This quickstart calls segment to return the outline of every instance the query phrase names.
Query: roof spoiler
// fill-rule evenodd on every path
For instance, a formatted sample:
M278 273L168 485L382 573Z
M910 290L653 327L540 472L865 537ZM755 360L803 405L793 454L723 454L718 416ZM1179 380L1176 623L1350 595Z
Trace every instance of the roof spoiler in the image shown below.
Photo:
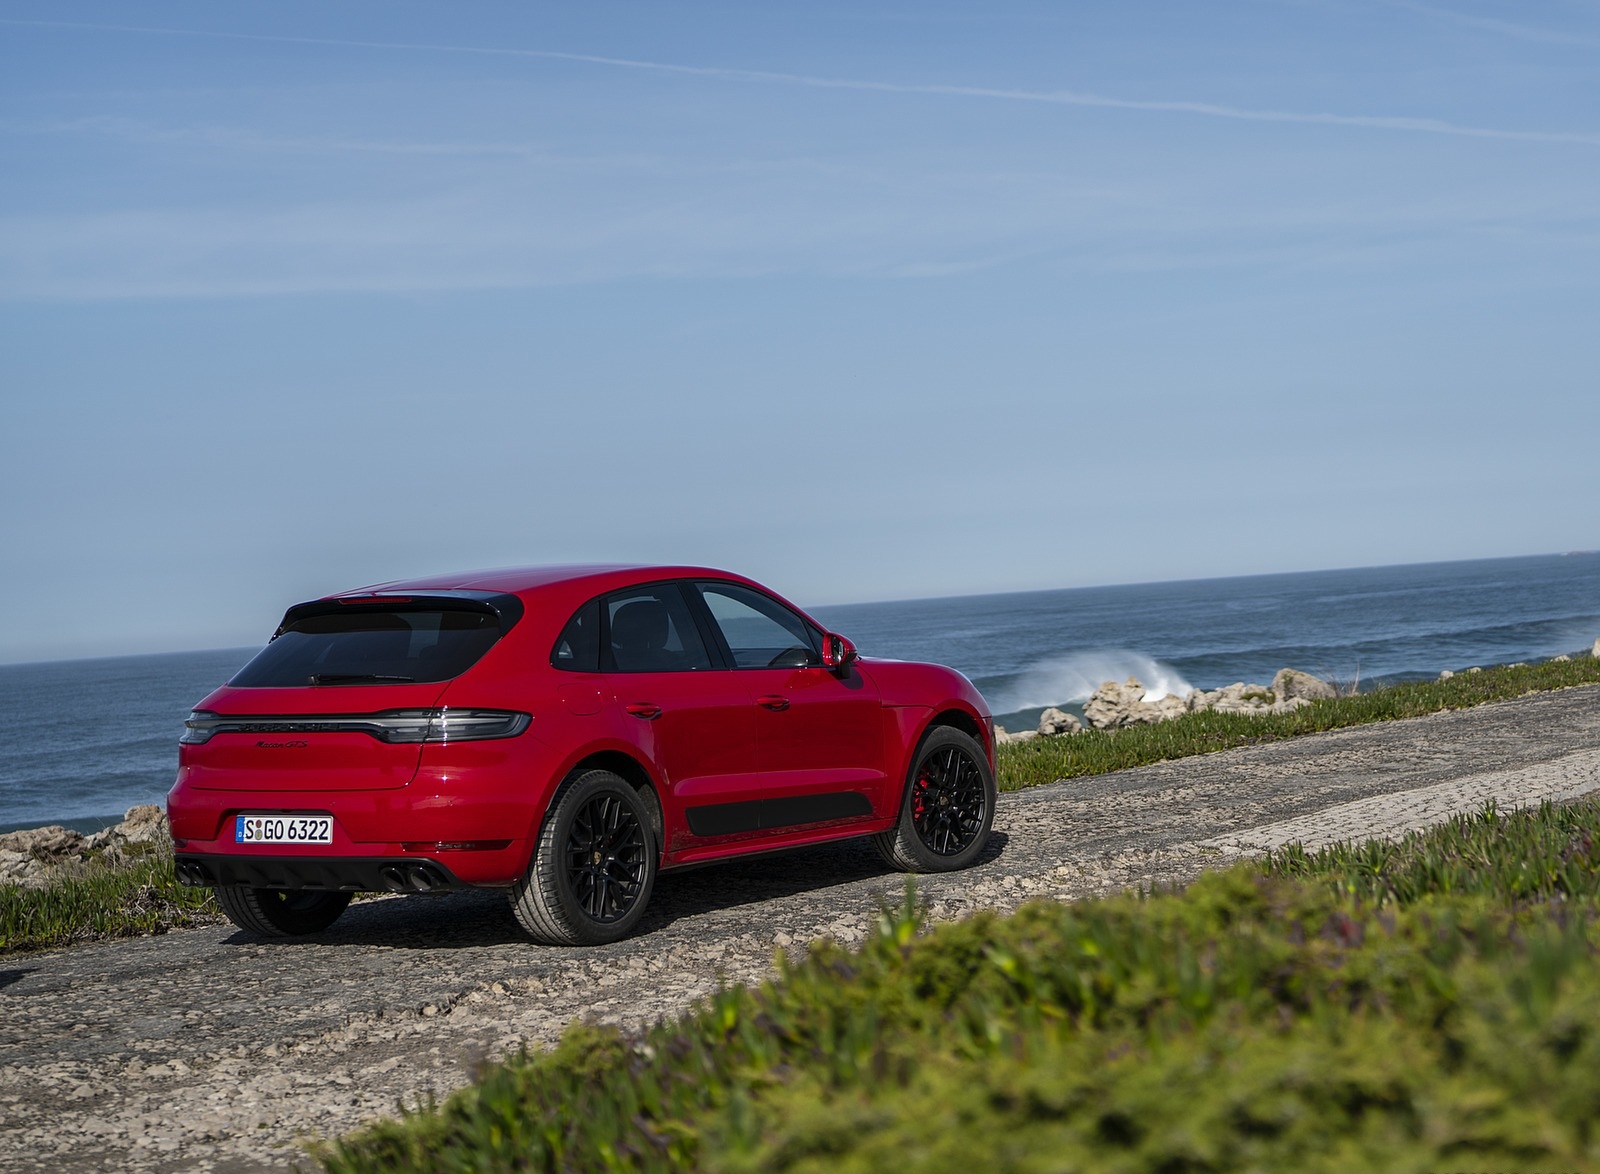
M443 589L418 592L374 592L326 597L294 605L287 610L273 638L299 620L320 615L338 614L365 608L388 611L419 611L458 610L494 614L503 636L524 614L523 602L515 595L506 593L455 589Z

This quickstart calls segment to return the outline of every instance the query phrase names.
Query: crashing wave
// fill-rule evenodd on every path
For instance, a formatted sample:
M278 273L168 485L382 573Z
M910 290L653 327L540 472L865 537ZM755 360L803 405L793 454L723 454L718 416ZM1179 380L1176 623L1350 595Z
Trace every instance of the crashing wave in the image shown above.
M1121 682L1132 676L1145 685L1144 700L1155 701L1169 694L1185 697L1193 687L1177 670L1145 654L1126 649L1104 649L1074 653L1039 661L985 692L994 713L1003 714L1052 706L1078 704L1088 700L1099 686L1109 680Z

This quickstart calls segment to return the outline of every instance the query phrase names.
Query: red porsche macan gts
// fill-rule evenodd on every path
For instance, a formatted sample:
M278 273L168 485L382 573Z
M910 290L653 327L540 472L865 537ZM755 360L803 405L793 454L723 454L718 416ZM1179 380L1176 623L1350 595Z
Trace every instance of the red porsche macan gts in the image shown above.
M318 932L334 923L356 891L440 891L468 887L504 887L525 930L543 944L602 944L628 935L642 916L659 870L850 837L869 836L890 865L917 872L967 867L984 851L995 809L993 721L980 694L963 675L941 666L859 658L853 645L751 580L709 568L531 567L387 583L291 606L269 645L188 716L168 808L180 881L215 888L220 906L241 929L268 936Z

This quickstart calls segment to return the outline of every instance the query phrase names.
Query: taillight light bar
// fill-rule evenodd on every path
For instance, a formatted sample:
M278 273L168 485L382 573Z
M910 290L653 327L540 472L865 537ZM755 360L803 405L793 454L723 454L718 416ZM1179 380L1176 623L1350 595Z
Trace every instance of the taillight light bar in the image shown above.
M525 732L533 717L523 712L471 708L443 707L427 709L399 709L370 714L311 716L225 716L207 711L193 711L185 721L180 745L201 745L220 733L273 734L306 733L363 733L390 744L439 743L510 738Z

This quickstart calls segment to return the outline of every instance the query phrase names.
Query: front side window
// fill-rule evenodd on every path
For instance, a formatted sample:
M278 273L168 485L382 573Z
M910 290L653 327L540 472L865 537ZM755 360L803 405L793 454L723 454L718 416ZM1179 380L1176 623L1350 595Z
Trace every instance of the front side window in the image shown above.
M655 672L688 671L711 668L711 660L677 583L666 583L628 589L605 597L602 610L606 622L605 667L614 672Z
M736 668L801 667L821 664L819 632L796 613L762 593L736 584L713 582L701 582L696 585L724 638Z
M272 641L236 674L229 684L244 688L443 681L458 676L478 661L501 636L500 620L491 611L422 605L344 606L300 616L288 620Z

